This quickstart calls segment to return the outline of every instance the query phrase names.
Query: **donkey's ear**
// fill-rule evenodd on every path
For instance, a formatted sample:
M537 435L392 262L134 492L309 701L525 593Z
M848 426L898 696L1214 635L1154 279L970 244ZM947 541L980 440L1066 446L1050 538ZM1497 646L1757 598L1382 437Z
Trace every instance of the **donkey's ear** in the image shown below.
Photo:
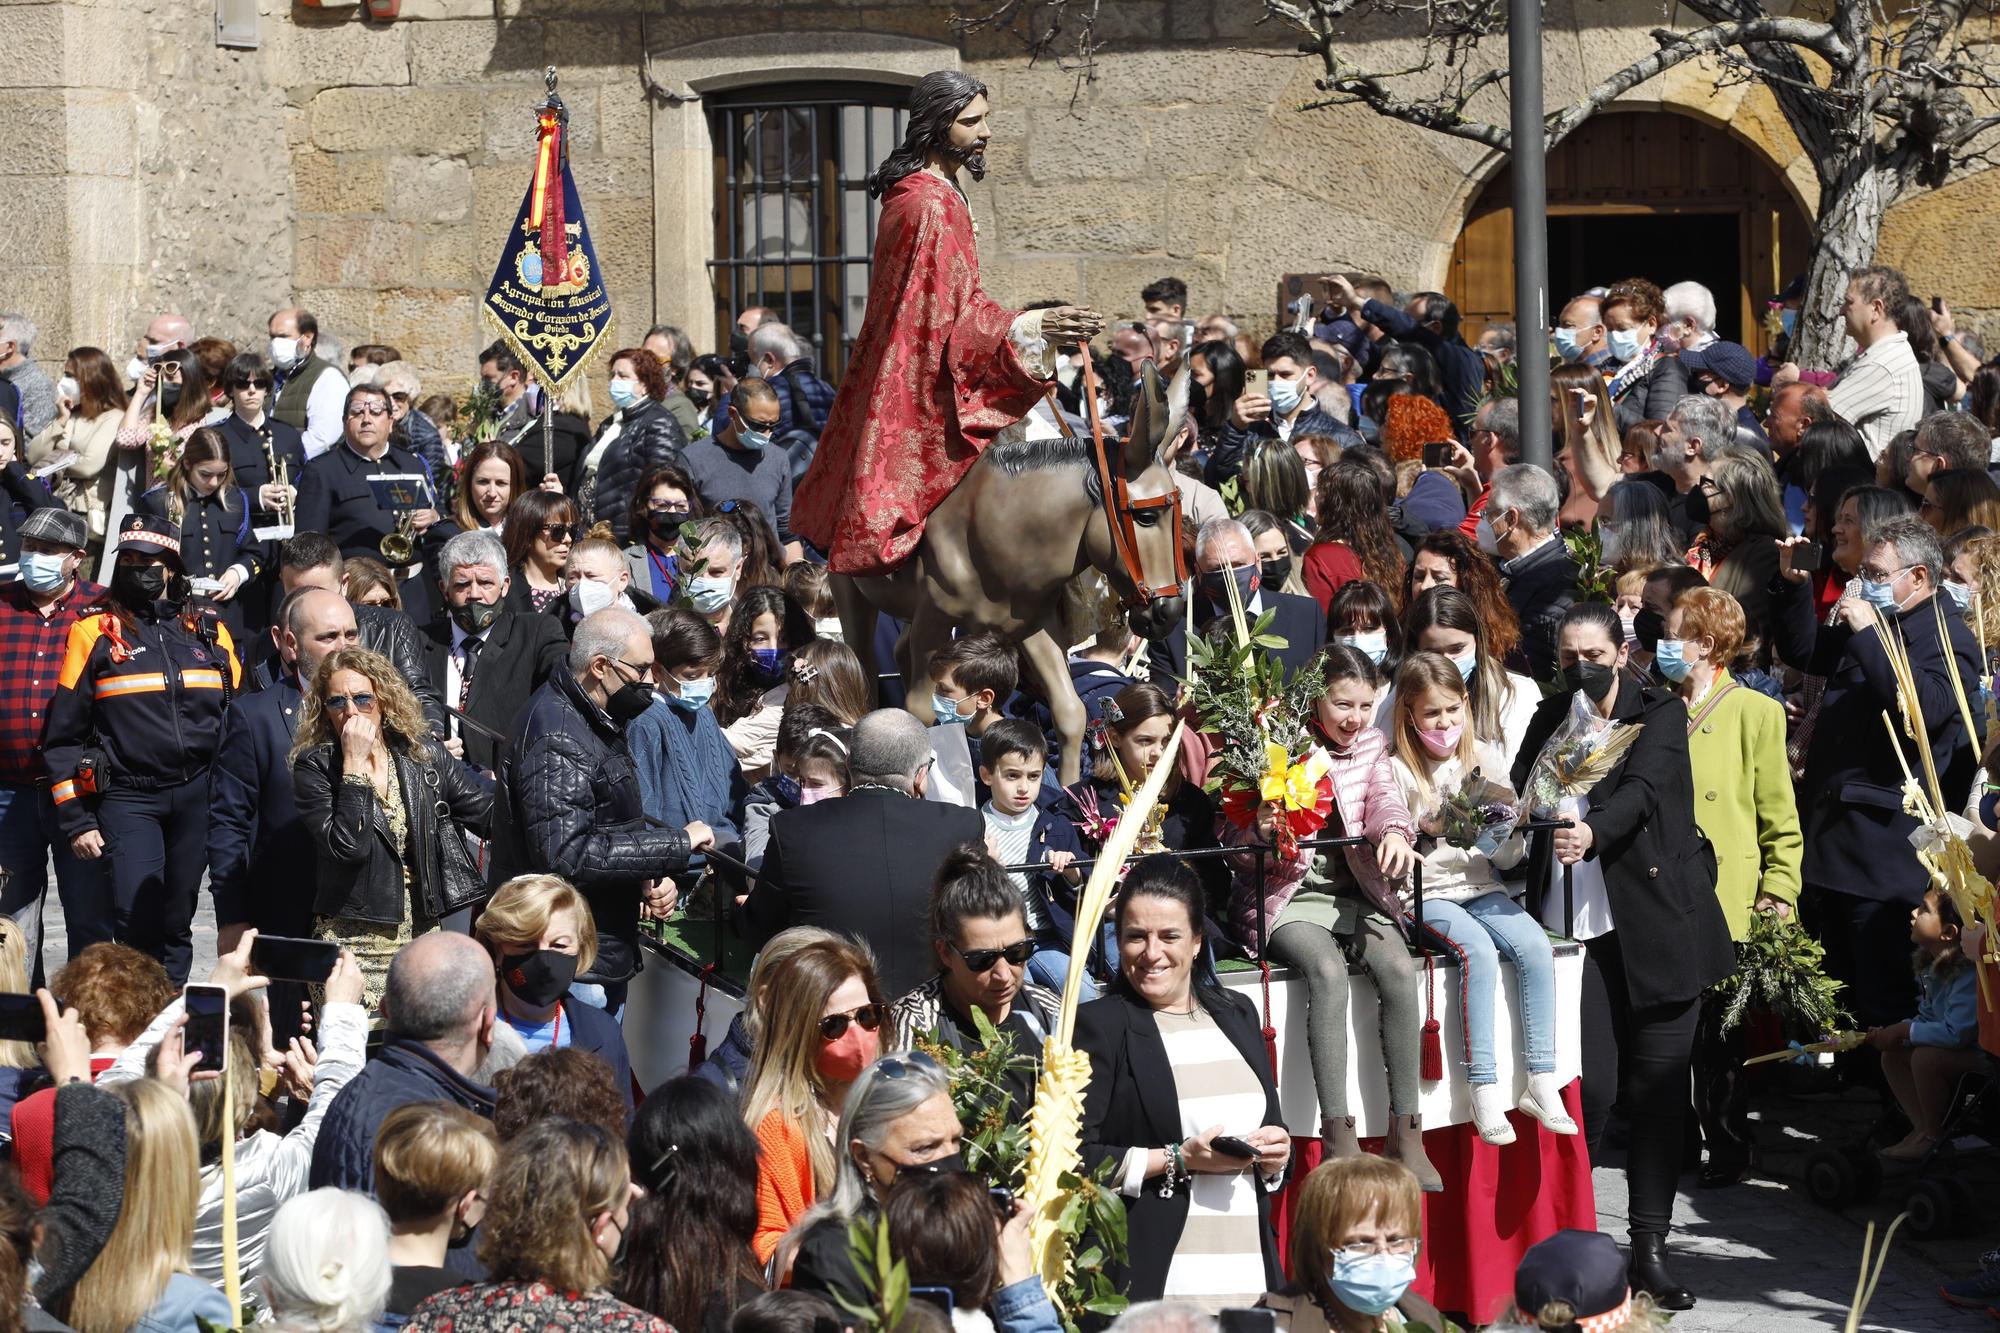
M1188 429L1188 410L1191 392L1191 380L1187 358L1183 357L1180 366L1166 391L1166 428L1156 455L1162 467L1172 468L1180 450L1191 433Z
M1127 476L1134 476L1152 465L1165 443L1163 428L1168 416L1167 395L1155 361L1148 359L1138 365L1135 377L1133 405L1125 439L1124 460Z

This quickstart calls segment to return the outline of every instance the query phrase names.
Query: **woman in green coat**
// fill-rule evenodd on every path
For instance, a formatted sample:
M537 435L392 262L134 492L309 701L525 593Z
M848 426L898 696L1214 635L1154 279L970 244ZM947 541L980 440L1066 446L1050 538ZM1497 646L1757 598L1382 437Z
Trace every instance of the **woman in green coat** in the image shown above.
M1745 614L1733 596L1716 588L1700 587L1681 592L1668 616L1655 662L1685 702L1696 821L1717 852L1716 891L1733 939L1742 942L1757 911L1792 918L1799 894L1802 836L1785 749L1786 719L1782 704L1735 681L1726 668L1744 640ZM1741 1076L1741 1028L1725 1037L1720 1030L1721 1005L1712 994L1704 1005L1695 1054L1696 1105L1708 1152L1698 1182L1706 1188L1737 1183L1754 1167L1754 1143L1746 1116L1747 1086Z

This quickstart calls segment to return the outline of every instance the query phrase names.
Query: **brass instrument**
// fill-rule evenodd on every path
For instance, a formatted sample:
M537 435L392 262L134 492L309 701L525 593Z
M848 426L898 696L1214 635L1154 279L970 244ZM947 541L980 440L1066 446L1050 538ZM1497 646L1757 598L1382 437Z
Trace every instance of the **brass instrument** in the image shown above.
M378 548L386 563L394 570L413 563L416 547L413 511L404 510L398 514L396 528L382 537Z
M289 489L289 461L285 459L277 459L273 453L272 466L272 475L277 485ZM284 525L289 526L293 524L292 504L289 499L281 499L277 511ZM267 452L271 451L267 441Z

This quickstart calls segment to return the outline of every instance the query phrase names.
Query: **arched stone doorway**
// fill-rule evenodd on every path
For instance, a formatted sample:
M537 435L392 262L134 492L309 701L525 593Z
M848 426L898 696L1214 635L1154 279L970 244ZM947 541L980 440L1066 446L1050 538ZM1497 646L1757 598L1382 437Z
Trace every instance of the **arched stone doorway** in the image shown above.
M1725 129L1670 111L1613 110L1593 117L1547 157L1551 317L1571 295L1627 277L1644 276L1662 285L1691 278L1705 283L1718 297L1718 334L1762 352L1764 305L1806 262L1811 233L1809 219L1783 179L1763 155ZM1489 321L1511 319L1514 306L1513 222L1510 170L1503 167L1477 195L1454 247L1444 290L1460 306L1470 340Z

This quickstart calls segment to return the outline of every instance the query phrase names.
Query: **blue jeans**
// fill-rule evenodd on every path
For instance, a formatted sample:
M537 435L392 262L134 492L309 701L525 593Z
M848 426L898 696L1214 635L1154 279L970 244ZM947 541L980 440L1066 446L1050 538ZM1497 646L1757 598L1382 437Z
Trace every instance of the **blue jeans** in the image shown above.
M12 873L0 897L0 909L23 929L31 984L38 982L41 972L42 914L49 862L53 854L58 893L65 915L70 959L91 943L111 940L114 915L106 860L84 861L74 855L55 818L49 790L30 784L0 784L0 864Z
M1475 1086L1498 1081L1493 1031L1500 958L1503 954L1515 964L1520 990L1520 1008L1527 1067L1530 1073L1549 1073L1555 1070L1554 1048L1555 984L1552 950L1544 928L1503 892L1494 891L1462 903L1426 898L1423 904L1425 929L1457 956L1461 971L1462 1016L1467 1046L1468 1081Z
M1061 995L1066 983L1071 961L1067 951L1042 943L1025 966L1030 980ZM1086 968L1080 984L1080 1003L1100 998L1101 990Z

